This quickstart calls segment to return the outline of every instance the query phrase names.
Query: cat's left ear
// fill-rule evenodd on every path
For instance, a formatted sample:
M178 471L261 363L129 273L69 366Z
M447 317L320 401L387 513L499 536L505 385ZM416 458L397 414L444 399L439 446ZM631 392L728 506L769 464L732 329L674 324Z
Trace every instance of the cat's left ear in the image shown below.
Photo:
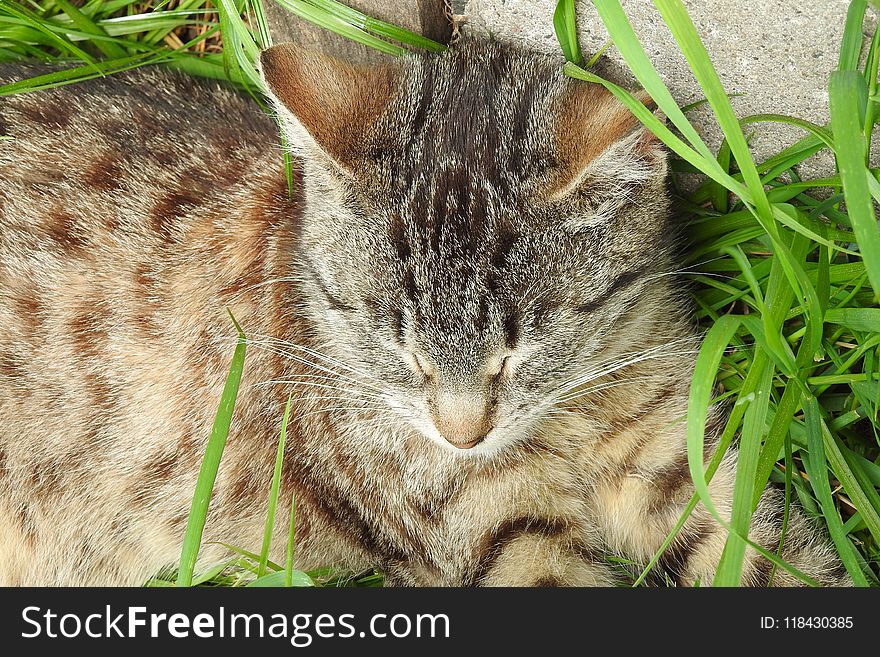
M557 111L556 139L557 153L560 164L558 176L551 189L551 196L558 199L567 196L581 188L591 190L594 196L603 192L620 199L630 198L641 190L663 182L666 174L666 152L657 138L645 128L625 105L599 84L572 80L568 92L562 99ZM650 109L657 107L645 92L637 92L636 97Z
M304 155L325 159L346 171L364 155L366 139L370 129L387 105L396 85L397 69L393 64L378 66L357 66L291 43L270 47L260 54L260 72L281 121L290 146Z

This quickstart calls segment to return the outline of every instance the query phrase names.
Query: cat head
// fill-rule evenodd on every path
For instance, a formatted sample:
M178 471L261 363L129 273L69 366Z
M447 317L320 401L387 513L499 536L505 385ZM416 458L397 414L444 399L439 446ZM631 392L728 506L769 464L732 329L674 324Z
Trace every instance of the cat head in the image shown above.
M306 204L298 259L319 336L345 368L344 374L362 382L364 399L377 402L439 444L462 455L490 455L528 437L535 424L572 385L598 371L610 343L626 343L625 332L636 330L652 291L652 276L668 268L671 240L667 221L666 164L663 149L626 108L602 87L563 76L560 60L484 41L466 40L441 55L408 55L378 67L357 67L286 43L263 52L260 69L290 147L303 160Z

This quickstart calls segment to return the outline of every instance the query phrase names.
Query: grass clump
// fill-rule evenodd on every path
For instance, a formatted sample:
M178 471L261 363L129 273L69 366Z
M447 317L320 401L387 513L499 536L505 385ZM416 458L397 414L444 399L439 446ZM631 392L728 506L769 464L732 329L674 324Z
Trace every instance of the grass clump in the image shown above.
M880 339L880 250L874 201L880 201L880 186L867 158L876 112L878 35L862 40L866 0L855 0L850 4L838 70L832 73L829 86L832 119L830 128L791 117L767 114L738 120L681 0L655 0L655 6L683 52L726 138L717 154L710 151L671 96L642 48L618 0L593 0L613 42L635 75L670 121L667 127L626 91L569 62L567 74L602 84L620 98L675 154L674 171L701 173L705 180L693 193L679 195L679 211L691 241L687 264L693 269L698 317L706 333L693 380L688 418L688 451L696 492L687 512L699 501L715 513L707 483L724 450L736 436L739 441L739 461L731 520L715 516L731 530L714 585L739 584L750 520L763 487L770 478L785 485L787 500L793 491L809 514L822 518L850 575L858 585L876 585L880 552L880 444L877 413L880 396L876 350ZM788 122L808 131L807 137L763 162L754 162L742 126L768 120ZM706 407L723 396L734 404L717 454L707 472L702 464ZM794 167L824 148L832 150L838 163L836 175L819 180L801 180ZM866 67L858 69L862 49L867 50ZM769 553L776 567L791 568Z
M738 119L681 0L654 0L654 5L684 54L726 138L717 153L708 148L657 74L618 0L592 0L614 44L638 80L669 119L664 123L626 91L581 67L573 1L559 0L553 19L570 75L608 87L671 150L673 175L698 173L703 181L692 191L678 190L677 207L689 240L687 267L699 321L706 334L693 381L687 423L689 456L696 492L680 522L635 583L642 583L698 502L715 511L707 486L725 448L738 439L739 459L732 516L717 519L729 528L729 537L714 583L733 586L740 582L750 520L760 493L769 480L784 486L786 500L797 498L807 513L823 520L849 573L858 585L877 586L880 557L880 357L880 239L875 208L880 199L878 171L867 162L877 115L880 36L862 37L867 0L850 2L838 67L829 80L831 125L820 126L799 118L767 114ZM226 80L257 95L256 54L270 43L262 0L183 0L155 2L89 0L77 8L68 0L7 1L0 5L0 61L33 58L66 64L70 69L0 87L0 95L56 86L149 64L158 64L196 75ZM272 483L266 533L260 554L230 546L236 558L205 573L193 574L207 503L195 502L179 571L157 575L151 585L381 585L381 574L303 573L293 570L293 509L284 566L267 559L278 492L279 457ZM392 55L403 53L401 44L440 52L443 46L328 0L276 0L285 8L310 21ZM760 163L752 157L744 127L766 121L781 121L803 129L805 137ZM705 472L702 463L706 407L724 399L732 409L715 457ZM836 156L837 171L823 179L801 180L795 167L823 149ZM207 457L199 490L209 495L219 453ZM793 569L774 554L767 553L777 568ZM222 402L231 411L234 394Z

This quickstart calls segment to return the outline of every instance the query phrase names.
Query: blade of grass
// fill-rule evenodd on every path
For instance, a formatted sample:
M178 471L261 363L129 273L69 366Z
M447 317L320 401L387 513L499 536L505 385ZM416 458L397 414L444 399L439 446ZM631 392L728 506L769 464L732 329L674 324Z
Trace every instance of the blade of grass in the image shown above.
M838 70L842 71L849 70L857 70L862 46L862 27L867 6L866 0L852 0L848 9L844 29L838 63Z
M177 585L187 587L191 585L215 480L228 435L243 370L246 350L246 336L231 312L228 313L238 333L238 339L215 418L200 469L182 547Z
M52 31L46 28L39 16L19 5L8 2L2 9L19 18L38 31L49 37L56 47L69 53L84 62L92 66L95 66L95 60L87 53L74 45L68 40L56 34Z
M286 403L282 420L280 436L276 456L270 490L267 513L264 529L264 533L257 574L258 578L263 576L266 571L266 565L268 561L275 521L275 515L280 486L280 479L285 451L287 428L290 413L291 397L289 396Z
M860 101L866 96L864 79L858 71L838 71L831 74L829 89L832 128L835 141L835 151L848 213L874 294L875 301L880 301L880 236L866 177L872 175L866 170L867 146L860 117L865 113Z
M220 541L208 543L220 545L234 553L253 563L253 573L256 574L258 564L260 560L260 555L245 549L234 546ZM284 569L278 564L268 559L267 563L267 567L273 571L280 571Z
M289 524L285 566L285 586L289 587L293 585L294 560L295 540L296 513L295 494L292 493L291 499Z
M396 55L402 55L407 51L402 47L385 41L371 34L312 4L298 0L274 0L280 5L289 11L302 18L342 36L387 54Z
M248 5L253 15L256 28L256 34L258 38L258 44L261 50L271 47L272 43L271 35L262 0L248 0Z
M705 444L705 426L714 386L715 376L724 351L730 343L740 324L740 317L728 315L719 318L706 334L697 357L689 395L687 422L687 450L689 467L696 495L713 518L732 535L735 529L718 512L712 500L703 463ZM747 535L737 534L737 540L743 541L772 562L811 586L818 585L813 579L779 558L772 552L748 539ZM756 355L756 362L750 370L748 378L756 382L766 363L766 355L759 351Z
M714 157L697 132L686 118L642 48L618 0L593 0L593 3L617 48L640 83L654 101L686 139L690 145L704 160L713 162L715 168L720 169Z
M351 25L381 36L387 37L408 45L433 52L440 53L446 50L446 46L423 36L400 27L364 14L357 10L334 0L287 0L292 3L302 4L309 4L338 18Z
M84 32L91 34L106 37L110 36L101 28L97 25L86 15L81 12L68 0L54 0L55 2L78 28ZM96 40L92 42L104 55L110 58L120 58L126 56L128 53L114 41L108 41Z
M578 38L574 0L558 0L553 16L553 22L556 35L566 60L578 64L582 61L582 56Z
M774 370L772 363L766 360L762 371L757 369L759 382L751 397L746 413L738 453L730 526L732 530L724 547L712 586L739 586L742 577L743 563L747 544L740 536L748 536L752 513L752 500L762 436L769 403L771 382Z
M285 571L274 572L260 577L247 584L247 587L314 587L316 582L305 572L296 570L292 572L289 580Z
M871 503L868 495L862 487L846 460L840 447L824 421L820 421L826 457L834 473L847 494L861 513L868 530L876 542L880 543L880 515Z
M0 97L7 95L41 90L79 82L110 74L132 69L143 65L163 63L174 59L176 55L199 42L209 38L220 29L216 26L184 44L183 48L176 50L161 49L151 53L143 53L118 60L108 60L97 62L93 65L80 66L62 70L0 86Z
M740 319L734 316L722 316L706 333L696 361L689 396L687 426L687 446L689 466L697 495L712 515L721 519L712 501L703 467L705 448L705 426L716 374L723 353L740 325Z
M810 483L819 501L822 512L833 541L848 572L857 586L867 586L867 581L858 564L854 548L844 532L842 521L834 503L827 474L827 465L821 427L821 419L818 402L811 396L806 399L804 406L808 444L808 453L803 454L803 461L810 479Z

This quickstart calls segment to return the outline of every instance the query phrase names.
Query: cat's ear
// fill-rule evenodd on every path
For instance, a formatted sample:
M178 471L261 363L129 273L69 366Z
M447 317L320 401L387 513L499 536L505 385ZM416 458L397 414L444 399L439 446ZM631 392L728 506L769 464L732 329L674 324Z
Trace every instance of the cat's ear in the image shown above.
M573 80L566 95L560 102L556 132L557 154L560 166L551 190L551 196L558 199L582 189L592 191L591 197L603 193L622 199L630 198L640 189L663 180L666 174L666 153L658 139L644 127L628 108L601 85ZM646 92L637 92L636 97L651 110L656 107Z
M260 54L260 71L266 88L281 119L290 147L306 155L324 156L342 169L349 169L355 161L363 157L366 137L376 120L387 106L396 85L397 69L393 64L378 66L357 66L288 42L265 50Z

